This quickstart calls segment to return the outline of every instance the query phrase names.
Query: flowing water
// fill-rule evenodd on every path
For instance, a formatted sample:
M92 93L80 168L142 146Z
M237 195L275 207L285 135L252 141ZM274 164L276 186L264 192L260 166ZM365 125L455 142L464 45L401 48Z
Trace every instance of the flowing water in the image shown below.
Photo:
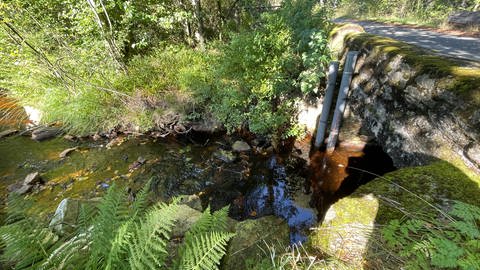
M192 137L159 139L144 137L122 137L116 139L116 146L106 147L109 141L106 137L95 141L89 138L70 141L63 138L56 138L38 143L29 137L17 135L0 139L0 194L3 203L8 193L8 186L22 181L27 174L38 171L46 183L28 195L34 202L34 212L45 217L50 216L63 198L91 199L101 197L112 184L120 185L133 195L150 179L152 179L152 190L157 200L166 200L179 195L199 194L204 208L208 205L214 210L230 205L230 217L238 220L253 219L268 215L275 215L284 219L291 228L290 239L292 243L306 240L309 228L315 226L322 218L329 206L338 199L351 193L358 186L374 178L373 176L354 169L358 168L381 174L393 169L390 158L377 147L369 146L362 152L339 148L331 155L327 156L322 152L316 152L311 155L309 168L305 161L293 155L277 155L261 150L243 154L233 154L227 145L231 144L225 136L205 138L201 144L192 143ZM78 147L64 159L58 155L66 148ZM11 112L16 112L17 108L6 102L2 104L15 109Z

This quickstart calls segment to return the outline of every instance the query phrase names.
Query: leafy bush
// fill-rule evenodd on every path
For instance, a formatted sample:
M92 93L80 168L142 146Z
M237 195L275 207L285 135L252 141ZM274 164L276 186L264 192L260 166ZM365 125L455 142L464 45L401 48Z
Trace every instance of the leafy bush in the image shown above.
M252 30L244 31L233 36L229 44L222 48L215 74L218 83L215 90L211 94L211 110L226 126L229 131L241 128L247 128L253 132L266 135L287 137L296 135L295 119L297 102L306 95L313 93L317 90L320 80L324 75L324 68L328 58L326 35L328 11L316 5L316 1L304 0L297 1L285 1L280 9L274 12L262 14L260 20Z
M466 269L480 269L480 208L476 206L468 204L458 201L454 201L452 208L447 215L437 218L419 218L403 220L392 220L382 231L383 237L391 248L399 251L399 255L406 260L406 266L410 269L422 269L443 268Z
M3 247L2 261L16 269L170 269L166 259L171 252L167 246L169 242L171 231L175 224L178 207L175 200L170 204L160 203L152 207L147 207L149 184L137 196L136 201L131 205L127 205L127 196L113 185L100 204L97 212L82 206L76 232L72 235L58 235L49 228L37 220L24 214L25 208L23 201L18 197L9 202L9 216L6 224L0 228L0 237ZM179 252L179 256L175 265L177 269L217 269L221 259L226 251L226 245L233 234L226 231L227 207L212 214L208 208L199 219L187 233Z

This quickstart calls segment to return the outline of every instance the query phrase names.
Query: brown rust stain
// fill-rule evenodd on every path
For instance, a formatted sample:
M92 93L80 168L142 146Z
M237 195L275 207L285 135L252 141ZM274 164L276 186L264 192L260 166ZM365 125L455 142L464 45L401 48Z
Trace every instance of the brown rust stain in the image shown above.
M23 108L19 106L15 99L0 94L0 126L15 127L28 123L28 118Z

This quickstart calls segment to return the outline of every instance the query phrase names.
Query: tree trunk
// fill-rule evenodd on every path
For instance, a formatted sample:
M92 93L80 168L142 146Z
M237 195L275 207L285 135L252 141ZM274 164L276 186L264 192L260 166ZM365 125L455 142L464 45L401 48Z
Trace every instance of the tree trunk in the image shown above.
M201 4L200 0L191 0L192 5L194 9L194 12L197 24L197 28L195 32L195 38L201 48L205 47L204 29L203 18L201 8Z

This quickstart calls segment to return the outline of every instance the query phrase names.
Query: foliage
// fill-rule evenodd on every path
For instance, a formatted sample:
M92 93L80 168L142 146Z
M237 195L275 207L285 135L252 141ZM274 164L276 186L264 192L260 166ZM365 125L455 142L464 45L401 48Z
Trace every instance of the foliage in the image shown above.
M295 120L296 106L299 100L309 94L316 92L320 80L324 75L324 68L328 58L326 43L326 31L328 27L327 12L324 7L320 7L316 1L304 0L297 1L284 1L281 8L273 12L262 14L256 27L251 30L243 31L233 36L231 41L222 49L215 76L218 83L213 92L209 94L212 113L223 122L229 131L241 128L247 128L251 131L259 134L288 137L296 134Z
M13 212L9 215L8 224L0 227L0 236L3 246L2 260L16 269L170 269L167 258L171 251L167 247L172 229L175 223L178 207L176 199L171 204L160 203L150 208L146 208L150 181L139 194L135 202L128 206L127 195L113 184L93 215L91 211L83 209L80 215L78 230L72 235L58 235L47 226L35 219L26 215L20 215L18 210L24 206L14 207L24 201L20 198L10 199L8 210ZM226 251L225 247L233 234L226 231L227 208L211 214L208 208L202 215L202 218L187 232L184 243L180 247L180 255L177 259L177 269L217 269L221 259Z
M476 206L457 201L453 201L453 206L446 216L438 218L420 218L401 220L396 219L391 221L382 231L383 236L390 247L399 250L399 255L406 260L406 266L411 269L451 268L460 269L480 269L480 208Z

